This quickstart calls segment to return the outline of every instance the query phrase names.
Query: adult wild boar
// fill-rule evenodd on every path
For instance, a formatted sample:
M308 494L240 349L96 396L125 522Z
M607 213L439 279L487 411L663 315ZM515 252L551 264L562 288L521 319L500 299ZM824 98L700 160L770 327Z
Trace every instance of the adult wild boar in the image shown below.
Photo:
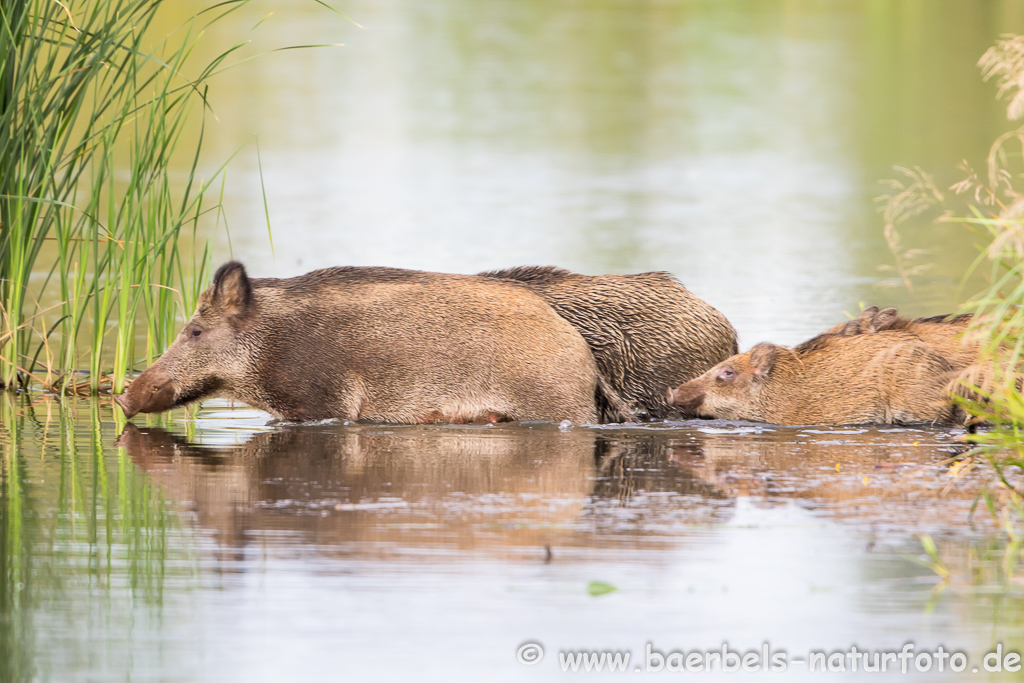
M481 273L486 277L513 281L539 295L577 329L590 346L601 374L622 397L641 413L656 420L667 417L672 410L666 401L664 387L693 379L712 366L738 352L736 332L724 315L692 293L669 273L660 272L620 275L588 276L553 267L518 267Z
M714 418L757 421L785 425L820 424L900 424L917 423L954 424L963 422L962 413L949 402L945 389L954 371L951 363L913 334L901 330L849 336L825 333L792 349L765 343L754 346L751 350L728 359L692 381L668 391L668 401L689 414Z
M287 420L344 419L391 423L459 423L534 420L597 422L600 409L614 419L625 406L599 375L591 352L579 333L533 292L490 279L385 268L342 267L325 269L288 279L249 279L242 264L230 261L216 272L212 286L200 296L196 312L164 355L137 378L117 401L129 418L139 412L158 412L212 395L228 396Z

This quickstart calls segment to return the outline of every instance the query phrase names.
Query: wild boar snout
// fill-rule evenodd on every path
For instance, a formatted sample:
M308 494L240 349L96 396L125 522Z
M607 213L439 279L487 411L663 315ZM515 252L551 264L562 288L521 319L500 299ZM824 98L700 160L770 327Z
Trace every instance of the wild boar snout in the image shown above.
M675 388L670 387L667 391L667 404L677 407L685 414L695 415L697 410L702 404L705 398L704 387L692 381L683 384Z
M169 373L159 366L154 365L139 376L136 380L132 382L124 393L114 398L125 414L126 418L131 418L138 413L148 413L161 412L175 406L175 392L174 383Z

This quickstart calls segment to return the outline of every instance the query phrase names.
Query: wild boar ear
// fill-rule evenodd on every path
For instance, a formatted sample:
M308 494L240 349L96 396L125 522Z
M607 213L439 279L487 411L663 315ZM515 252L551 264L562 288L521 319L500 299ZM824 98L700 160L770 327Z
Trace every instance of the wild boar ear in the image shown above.
M221 266L214 274L212 303L223 315L229 318L240 318L245 316L252 304L252 287L243 265L236 261L231 261Z
M755 376L764 376L768 374L772 368L774 363L777 348L774 344L766 343L760 343L753 347L750 352L750 362Z

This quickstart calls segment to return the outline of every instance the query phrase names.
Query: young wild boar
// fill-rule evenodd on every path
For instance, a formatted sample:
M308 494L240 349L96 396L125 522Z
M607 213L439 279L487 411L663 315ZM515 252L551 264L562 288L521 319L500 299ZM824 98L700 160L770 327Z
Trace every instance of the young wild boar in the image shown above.
M763 422L785 425L822 424L898 424L917 423L954 424L962 422L962 414L949 402L945 389L954 369L948 361L913 334L903 331L883 331L878 333L850 336L823 334L793 349L762 343L719 364L698 378L668 391L668 401L688 414L714 418Z
M554 267L518 267L482 273L485 277L513 281L539 295L577 329L590 346L600 372L620 395L642 414L654 419L666 418L671 410L665 399L664 387L693 379L712 366L738 352L736 331L721 313L693 294L670 274L662 272L621 275L585 276Z
M287 420L344 419L391 423L461 423L530 420L597 422L600 409L614 419L625 406L599 375L590 349L577 331L530 291L486 278L383 268L330 268L287 279L249 279L242 264L230 261L217 271L212 286L201 295L196 312L164 355L137 378L117 401L129 418L139 412L158 412L212 395L228 396Z

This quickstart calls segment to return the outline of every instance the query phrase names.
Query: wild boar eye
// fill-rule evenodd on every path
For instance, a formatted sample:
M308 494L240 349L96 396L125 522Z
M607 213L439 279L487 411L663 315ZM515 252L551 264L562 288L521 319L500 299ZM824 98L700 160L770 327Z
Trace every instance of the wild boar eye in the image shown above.
M194 337L198 337L202 334L202 330L198 329L193 329L192 332L192 336Z
M719 378L723 380L729 380L733 379L735 375L735 371L730 368L723 368L719 374Z

